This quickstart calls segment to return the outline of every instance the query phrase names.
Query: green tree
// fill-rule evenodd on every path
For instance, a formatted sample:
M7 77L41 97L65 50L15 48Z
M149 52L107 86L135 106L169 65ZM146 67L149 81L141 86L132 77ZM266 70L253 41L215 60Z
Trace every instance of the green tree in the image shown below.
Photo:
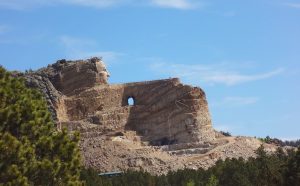
M189 180L186 185L187 186L195 186L195 182L193 180Z
M282 185L283 183L283 176L281 170L283 169L282 166L282 162L279 157L275 154L271 155L268 155L264 149L263 145L261 145L256 151L256 152L258 156L256 160L255 159L255 163L259 170L259 176L257 180L257 185Z
M218 181L217 177L215 175L211 175L206 185L207 186L217 186L219 182Z
M291 156L288 161L287 172L286 170L285 179L285 185L300 185L300 147L298 147L298 149L296 153L291 153L290 156Z
M112 186L112 184L108 178L103 177L99 176L97 171L91 168L85 169L84 167L81 171L80 176L81 180L84 180L86 186Z
M79 180L80 168L80 155L78 147L79 134L77 133L70 135L64 130L60 132L56 130L54 123L53 123L45 101L40 93L36 90L30 89L25 86L23 79L14 77L8 72L4 68L0 67L0 156L0 185L79 185L83 183Z

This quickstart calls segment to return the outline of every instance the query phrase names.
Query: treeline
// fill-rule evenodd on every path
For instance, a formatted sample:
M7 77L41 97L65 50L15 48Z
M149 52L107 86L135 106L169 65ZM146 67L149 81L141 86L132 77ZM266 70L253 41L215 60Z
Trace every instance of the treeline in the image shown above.
M287 146L297 147L300 146L300 139L296 140L286 140L284 141L277 138L272 138L269 136L264 137L266 138L258 138L262 141L269 144L274 144L278 145L282 147Z
M297 151L291 150L284 152L280 147L275 154L267 154L261 146L256 152L258 157L254 158L249 158L247 161L242 158L234 159L219 160L215 165L207 170L202 169L194 170L179 170L175 172L170 172L166 175L157 176L153 176L145 172L129 171L120 176L112 177L111 178L98 176L96 171L91 169L83 170L81 173L81 179L85 180L87 185L91 186L95 185L120 186L197 186L219 186L217 185L226 186L254 186L252 185L261 186L300 186L300 147Z
M228 137L232 136L230 132L226 131L220 131L221 134L227 137Z
M287 146L296 147L300 146L300 139L294 140L282 140L277 138L273 138L269 136L264 137L266 138L257 138L263 142L270 144L274 144L282 147ZM221 134L228 137L232 136L230 132L226 131L220 131Z

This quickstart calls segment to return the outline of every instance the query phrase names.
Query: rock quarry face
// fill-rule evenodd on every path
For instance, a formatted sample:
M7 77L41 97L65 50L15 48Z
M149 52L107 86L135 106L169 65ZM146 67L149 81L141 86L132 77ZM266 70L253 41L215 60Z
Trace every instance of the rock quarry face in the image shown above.
M210 115L204 91L199 88L181 84L178 78L142 82L111 85L107 83L108 73L103 62L96 57L86 61L69 61L61 60L54 64L37 71L34 75L40 82L36 82L36 87L40 87L39 83L45 85L44 93L48 95L55 115L58 122L81 121L87 121L93 124L110 126L120 130L134 130L142 137L143 141L147 141L154 145L163 145L192 142L209 141L214 139L214 132L212 128ZM128 101L131 97L134 101L134 105L128 105Z
M58 128L67 127L70 131L79 130L81 134L81 140L80 145L85 165L97 169L102 172L129 169L142 169L156 174L165 173L170 170L174 170L182 168L208 167L215 163L214 159L228 157L242 156L246 157L253 156L253 152L260 144L257 140L251 139L246 149L230 153L227 156L216 150L223 145L234 145L236 141L246 141L229 138L225 138L213 129L206 98L204 91L200 88L184 85L177 78L122 84L108 84L109 73L101 59L97 58L86 60L70 61L60 60L53 64L33 72L21 74L26 80L28 86L40 89L45 96L50 110ZM128 99L133 99L134 104L129 106ZM248 155L243 154L244 150Z

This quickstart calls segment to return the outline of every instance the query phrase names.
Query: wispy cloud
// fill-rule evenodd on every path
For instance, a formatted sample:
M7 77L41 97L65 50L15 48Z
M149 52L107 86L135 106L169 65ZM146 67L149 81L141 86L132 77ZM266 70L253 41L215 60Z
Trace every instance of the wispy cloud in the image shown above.
M0 0L0 8L10 9L17 10L22 10L30 8L37 7L43 5L51 3L49 2L51 1L43 0L40 1L36 0L30 0L26 1L20 0L8 0L10 1L4 0Z
M156 5L156 6L168 8L185 9L192 9L198 7L200 5L199 2L197 4L194 0L193 2L188 0L152 0L152 4Z
M200 2L199 1L193 0L25 0L27 1L21 0L0 0L0 8L4 8L18 10L23 10L45 6L71 5L76 6L81 6L97 8L104 8L122 5L130 5L134 6L138 4L141 5L150 5L158 7L166 8L183 9L190 9L198 7L203 4L198 3Z
M194 65L180 64L172 64L161 62L151 63L150 67L153 71L170 76L180 77L184 80L194 84L205 83L210 85L219 84L224 84L228 86L231 86L249 82L270 78L277 75L282 73L284 69L282 68L275 69L267 72L250 74L242 73L237 69L233 70L228 67L230 65L224 63L214 64L198 64Z
M110 51L105 51L99 50L96 42L92 40L88 39L79 38L68 36L61 36L59 39L61 44L63 47L65 51L66 57L69 59L83 59L97 56L98 57L103 57L104 61L108 64L112 63L119 57L124 54L118 52Z
M122 4L125 3L131 2L131 0L56 0L59 2L66 4L70 4L82 6L86 6L93 7L102 8L109 7Z
M299 8L300 10L300 3L284 3L284 5L285 5L292 8Z
M121 4L132 1L130 0L25 0L27 1L21 0L8 0L10 1L4 0L0 0L0 7L11 9L20 10L22 10L30 8L34 8L44 6L68 5L74 5L91 7L98 8L104 8L113 6Z
M256 103L260 100L259 99L258 97L238 97L235 96L231 97L226 97L223 99L219 101L214 102L210 105L213 107L237 107L251 105Z

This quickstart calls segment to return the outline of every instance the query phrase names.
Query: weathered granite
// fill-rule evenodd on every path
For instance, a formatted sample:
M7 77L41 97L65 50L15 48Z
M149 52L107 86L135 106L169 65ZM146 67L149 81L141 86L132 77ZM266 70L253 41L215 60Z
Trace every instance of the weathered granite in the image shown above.
M116 129L134 130L146 141L153 145L162 145L178 143L186 143L206 141L210 141L214 139L215 135L212 125L205 94L202 89L182 84L177 78L150 81L111 85L106 82L109 75L102 60L98 58L93 58L88 60L68 61L64 60L60 60L49 66L30 73L24 74L29 86L39 88L44 94L47 100L55 118L58 122L77 121L84 120L93 124L102 125L111 125L116 127ZM132 107L128 105L128 98L133 98L135 103Z
M239 137L226 137L213 130L205 93L201 88L184 85L176 78L121 84L108 84L107 79L109 75L103 62L98 58L93 58L86 60L69 61L60 60L53 64L41 69L24 73L16 73L15 75L24 77L28 86L38 88L44 95L59 129L65 127L71 132L77 129L81 134L81 139L79 145L83 158L83 162L86 167L92 167L102 172L131 169L138 170L144 170L154 174L160 174L186 168L196 169L200 167L207 168L211 166L219 159L244 157L243 158L255 157L255 151L262 143L255 138ZM128 105L128 98L134 98L134 105ZM277 148L273 146L264 146L271 151Z
M88 60L69 61L60 60L53 64L33 72L25 73L24 76L28 85L40 89L46 98L53 116L58 122L77 121L83 120L98 125L110 125L115 127L115 130L125 129L136 131L143 139L153 145L162 145L178 143L186 143L206 141L210 141L215 138L215 134L211 124L211 120L205 94L202 89L182 84L177 78L132 83L110 85L106 82L109 75L104 64L100 58L92 58ZM132 107L128 105L128 98L133 98L135 103Z

